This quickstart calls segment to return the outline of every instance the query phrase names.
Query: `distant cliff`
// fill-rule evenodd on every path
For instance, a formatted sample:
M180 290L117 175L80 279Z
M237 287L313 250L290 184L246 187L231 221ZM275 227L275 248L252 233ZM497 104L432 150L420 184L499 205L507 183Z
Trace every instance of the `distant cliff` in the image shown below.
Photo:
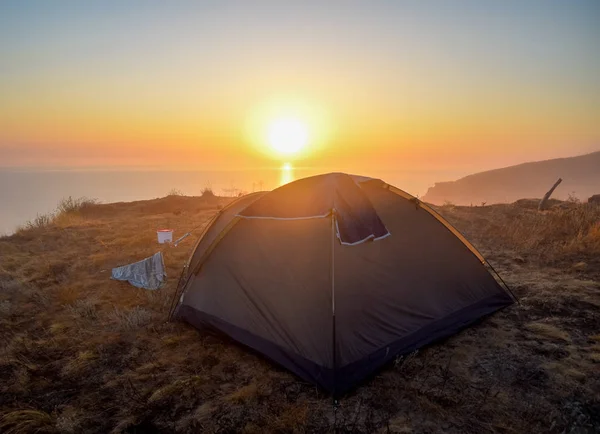
M455 181L435 183L422 199L427 202L438 204L442 204L447 201L459 205L479 205L482 201L488 204L497 203L510 203L522 198L541 198L560 176L563 180L551 197L559 199L567 199L571 193L583 201L594 194L600 192L600 151L589 154L573 157L526 163L514 166L482 172L467 176Z

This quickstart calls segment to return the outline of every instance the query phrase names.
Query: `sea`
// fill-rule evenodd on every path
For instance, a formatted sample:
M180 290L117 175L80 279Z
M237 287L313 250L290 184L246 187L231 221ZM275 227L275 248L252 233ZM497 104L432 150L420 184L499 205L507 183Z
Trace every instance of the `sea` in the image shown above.
M255 191L270 190L301 178L328 172L322 168L295 167L288 163L278 167L257 169L212 171L141 169L50 169L8 168L0 169L0 235L10 235L21 225L41 214L54 212L59 201L68 197L79 198L84 197L107 203L142 200L163 197L171 193L199 196L207 187L220 196L234 196ZM379 178L416 196L421 196L436 182L456 179L467 174L454 171L431 171L425 170L413 171L373 169L359 172L361 175Z

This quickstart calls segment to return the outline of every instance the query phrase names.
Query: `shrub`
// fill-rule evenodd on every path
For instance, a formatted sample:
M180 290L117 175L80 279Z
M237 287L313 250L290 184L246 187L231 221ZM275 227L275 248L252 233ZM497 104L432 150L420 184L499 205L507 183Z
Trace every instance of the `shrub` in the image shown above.
M70 196L67 198L63 198L58 204L56 210L56 215L61 215L79 213L85 208L89 207L98 203L97 199L91 199L86 197L76 198Z
M99 202L95 199L92 199L84 197L78 198L69 197L60 200L54 212L43 214L39 214L33 219L28 221L23 225L19 226L16 231L17 233L29 230L41 229L46 228L60 221L69 220L69 217L79 216L81 212L88 209Z
M581 202L581 200L577 197L575 192L574 191L570 193L569 192L567 202L578 204L582 203Z
M55 213L50 213L46 214L38 214L34 219L27 221L24 225L19 227L16 232L19 232L25 230L30 230L34 229L45 228L49 226L53 223L55 217Z
M174 196L184 196L183 192L181 190L174 188L173 188L167 193L167 197Z
M201 197L204 198L214 198L215 196L215 195L211 187L205 187L202 191Z

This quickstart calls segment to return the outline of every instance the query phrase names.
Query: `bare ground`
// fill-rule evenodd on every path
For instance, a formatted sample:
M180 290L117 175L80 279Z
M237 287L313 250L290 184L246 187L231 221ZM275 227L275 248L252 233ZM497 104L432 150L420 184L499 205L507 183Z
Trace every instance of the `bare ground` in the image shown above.
M182 432L261 432L534 433L600 433L600 210L572 203L541 214L524 206L443 207L439 210L479 247L520 299L520 304L507 308L454 336L396 361L340 401L336 411L329 396L256 355L220 337L165 320L178 275L194 241L192 236L179 246L163 249L170 279L166 287L154 293L109 280L110 269L156 253L155 231L157 227L173 227L178 235L208 220L227 199L170 197L153 201L86 206L0 239L0 432L123 433Z

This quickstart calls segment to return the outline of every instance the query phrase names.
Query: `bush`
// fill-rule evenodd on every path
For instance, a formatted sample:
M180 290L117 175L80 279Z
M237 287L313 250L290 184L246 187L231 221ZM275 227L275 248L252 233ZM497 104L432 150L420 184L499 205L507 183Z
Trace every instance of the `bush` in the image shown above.
M91 199L86 197L76 198L75 199L70 196L68 198L64 198L58 203L56 211L56 215L72 214L81 212L83 209L91 206L97 204L98 201L95 199Z
M201 197L204 198L214 198L215 196L215 195L211 187L205 187L202 191Z
M97 199L92 199L84 197L76 198L69 196L68 198L64 198L58 203L55 211L47 214L39 214L33 219L28 221L23 225L17 228L16 232L46 228L69 216L75 216L80 214L81 212L98 203Z
M582 203L581 202L581 200L577 197L575 192L574 191L570 193L569 192L567 202L578 204Z
M174 196L184 196L184 195L181 190L174 188L173 188L167 193L167 197Z
M34 219L27 221L24 225L19 227L16 231L30 230L42 228L45 228L49 226L53 223L55 216L53 212L48 214L38 214Z

